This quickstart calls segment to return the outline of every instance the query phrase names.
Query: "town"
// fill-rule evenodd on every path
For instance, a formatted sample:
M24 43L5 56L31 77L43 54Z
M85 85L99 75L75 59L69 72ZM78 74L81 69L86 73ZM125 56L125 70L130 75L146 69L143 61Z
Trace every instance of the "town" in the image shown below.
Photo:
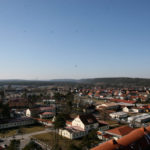
M110 150L115 148L119 148L124 150L129 149L139 149L142 145L142 150L150 149L150 87L139 86L135 87L104 87L99 85L95 86L75 85L70 85L66 84L62 85L24 85L9 84L0 86L0 149L5 150L5 149L12 150L30 150L32 149L41 150Z

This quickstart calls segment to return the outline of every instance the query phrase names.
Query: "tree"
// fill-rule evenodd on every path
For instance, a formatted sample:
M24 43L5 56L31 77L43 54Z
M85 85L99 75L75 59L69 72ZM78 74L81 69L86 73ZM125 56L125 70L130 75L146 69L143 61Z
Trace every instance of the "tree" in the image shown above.
M97 136L97 130L94 129L92 130L88 133L88 135L83 138L81 146L83 147L81 148L90 148L98 144L99 142L99 140Z
M0 95L2 99L5 97L5 92L4 91L0 91Z
M22 149L25 150L42 150L41 146L40 146L34 142L32 141L30 141L29 144L28 144Z
M3 118L10 118L10 109L8 104L2 104L2 114Z
M61 101L64 97L64 95L59 93L60 92L58 92L54 94L53 98L58 101Z
M58 114L55 119L54 125L55 129L57 129L65 127L66 120L65 119L65 115L63 114Z
M7 149L8 150L19 150L20 142L19 140L12 140L10 144Z
M60 144L55 144L52 148L52 150L62 150L62 148L58 145Z
M72 108L74 99L74 95L70 92L65 96L66 98L66 113L71 113L72 112Z
M34 95L29 95L28 98L29 107L35 106L34 105L37 101L39 98L38 96Z
M80 150L82 149L73 144L70 144L69 149L67 150Z

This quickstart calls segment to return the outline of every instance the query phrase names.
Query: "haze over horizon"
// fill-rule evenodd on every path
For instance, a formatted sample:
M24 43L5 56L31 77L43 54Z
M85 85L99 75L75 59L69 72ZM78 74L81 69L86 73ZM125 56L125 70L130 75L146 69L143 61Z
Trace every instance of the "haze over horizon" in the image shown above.
M2 0L0 3L0 66L0 79L22 79L39 80L62 79L81 79L90 78L113 77L127 77L150 78L150 71L149 67L150 61L149 57L150 53L150 4L150 0L128 0L124 1L120 0L95 0L94 2L91 0L56 0L58 1L52 0L16 0L10 1Z

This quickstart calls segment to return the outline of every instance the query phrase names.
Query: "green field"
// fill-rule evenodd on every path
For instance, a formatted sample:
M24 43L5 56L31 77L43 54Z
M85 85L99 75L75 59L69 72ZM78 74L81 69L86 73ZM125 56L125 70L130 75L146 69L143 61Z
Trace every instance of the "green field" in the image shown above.
M26 134L36 132L45 130L45 127L41 126L27 126L29 127L24 127L16 129L12 129L0 131L0 137L4 137L15 136L17 134Z
M61 150L66 150L70 148L68 147L72 144L79 146L81 144L81 140L70 140L62 137L58 135L57 134L55 139L55 134L51 132L42 134L36 135L34 135L33 138L37 139L45 143L50 146L54 146L56 140L57 141L58 141L59 146L63 149Z

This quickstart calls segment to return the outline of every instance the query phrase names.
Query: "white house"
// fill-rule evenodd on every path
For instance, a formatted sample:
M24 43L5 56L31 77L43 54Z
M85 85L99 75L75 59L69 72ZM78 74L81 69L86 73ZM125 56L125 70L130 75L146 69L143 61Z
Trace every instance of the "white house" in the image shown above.
M92 129L96 129L99 125L99 124L96 119L92 114L88 114L84 115L78 115L72 122L72 126L79 127L84 130L88 130L87 131Z
M134 107L131 109L133 111L131 112L140 113L144 110L142 108Z
M26 111L26 115L27 117L31 117L31 113L30 109L27 109Z
M88 134L88 131L86 131L78 127L67 127L63 129L59 129L59 135L60 135L69 139L75 139L80 138Z
M134 121L134 122L143 123L141 122L146 122L150 121L150 115L145 113L142 114L134 116L128 117L128 122L130 123Z
M122 111L124 112L128 112L127 113L131 111L130 107L126 106L127 107L123 107Z
M111 113L109 114L111 118L118 119L120 119L128 117L128 114L124 112L114 112L116 113Z

